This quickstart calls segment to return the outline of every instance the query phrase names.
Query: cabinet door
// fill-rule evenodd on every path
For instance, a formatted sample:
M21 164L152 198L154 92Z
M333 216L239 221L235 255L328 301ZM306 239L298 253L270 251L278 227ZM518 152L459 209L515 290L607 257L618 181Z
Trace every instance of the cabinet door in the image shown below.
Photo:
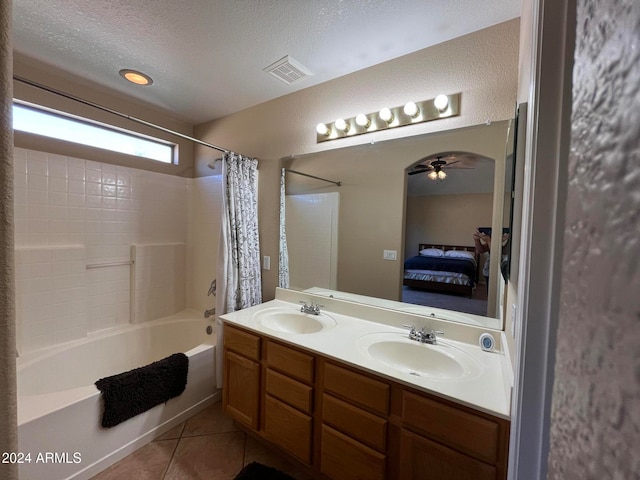
M260 364L225 349L224 358L223 406L226 412L238 421L257 431L259 425L259 396L260 374Z
M312 422L312 417L303 413L266 394L265 399L264 427L266 436L269 440L278 445L302 461L307 464L311 464Z
M496 480L496 469L492 466L479 461L415 434L402 429L401 444L400 480Z
M334 480L384 480L386 469L386 456L337 431L326 425L322 425L321 440L321 450L320 467L321 473Z

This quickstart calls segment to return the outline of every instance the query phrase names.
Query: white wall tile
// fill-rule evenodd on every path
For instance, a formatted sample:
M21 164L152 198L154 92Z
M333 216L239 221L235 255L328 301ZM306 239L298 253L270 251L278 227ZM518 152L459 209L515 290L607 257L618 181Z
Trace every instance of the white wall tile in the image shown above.
M205 205L217 196L206 188L200 190L201 199L196 221L191 221L189 179L99 163L94 161L16 148L14 152L14 182L16 259L19 294L17 299L19 340L23 351L36 349L130 321L130 266L125 266L87 270L85 265L130 259L130 246L135 243L163 244L182 244L183 265L186 265L187 249L185 245L188 237L204 238L210 236L211 220L216 216ZM171 281L148 288L147 294L161 310L186 306L187 268L161 267L166 258L157 258L153 259L162 274L171 276ZM59 257L77 249L76 245L83 246L82 260ZM206 251L204 257L216 262L204 240L199 243ZM194 259L198 256L190 252L191 265L199 265ZM212 235L217 246L217 231ZM154 313L153 305L147 312ZM207 179L202 184L213 183Z

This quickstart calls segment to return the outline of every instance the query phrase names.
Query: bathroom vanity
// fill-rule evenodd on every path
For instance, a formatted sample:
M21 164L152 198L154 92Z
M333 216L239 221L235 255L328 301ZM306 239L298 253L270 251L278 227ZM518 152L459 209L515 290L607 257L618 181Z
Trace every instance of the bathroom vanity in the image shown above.
M505 479L509 433L508 394L502 369L503 353L482 351L470 343L481 329L432 320L427 329L435 326L446 332L447 340L438 338L435 345L425 345L410 339L399 322L422 322L420 317L323 298L327 305L317 315L302 313L293 298L312 303L315 296L279 290L278 299L249 309L224 315L224 365L223 408L247 431L273 444L306 466L320 478L381 480L386 479L467 479L472 480ZM464 341L448 339L450 333Z

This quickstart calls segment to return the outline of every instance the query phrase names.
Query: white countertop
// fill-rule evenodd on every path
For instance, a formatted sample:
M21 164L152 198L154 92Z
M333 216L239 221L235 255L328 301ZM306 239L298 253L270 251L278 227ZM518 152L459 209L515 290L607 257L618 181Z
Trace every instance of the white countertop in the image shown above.
M400 383L508 420L511 384L506 366L507 360L501 351L483 352L477 343L479 329L475 327L421 318L415 315L390 311L383 308L360 305L335 299L327 299L298 292L293 293L279 289L279 298L247 309L225 314L220 317L223 321L358 367ZM464 354L473 358L476 369L475 375L461 380L431 378L404 373L372 359L366 352L366 340L375 334L388 334L395 340L403 341L408 335L402 324L409 324L445 331L445 338L438 337L438 343L442 348L462 350ZM300 312L299 300L316 303L320 300L324 306L320 313L335 321L334 325L317 333L297 334L275 331L262 325L255 315L260 311L276 308ZM494 337L501 332L492 331Z

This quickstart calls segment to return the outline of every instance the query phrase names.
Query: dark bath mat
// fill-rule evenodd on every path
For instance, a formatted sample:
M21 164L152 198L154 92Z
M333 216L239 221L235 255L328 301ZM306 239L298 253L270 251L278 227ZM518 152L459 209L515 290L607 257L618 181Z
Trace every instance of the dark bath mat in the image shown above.
M294 478L274 468L266 466L257 462L252 462L244 467L236 477L234 477L234 480L295 480Z

